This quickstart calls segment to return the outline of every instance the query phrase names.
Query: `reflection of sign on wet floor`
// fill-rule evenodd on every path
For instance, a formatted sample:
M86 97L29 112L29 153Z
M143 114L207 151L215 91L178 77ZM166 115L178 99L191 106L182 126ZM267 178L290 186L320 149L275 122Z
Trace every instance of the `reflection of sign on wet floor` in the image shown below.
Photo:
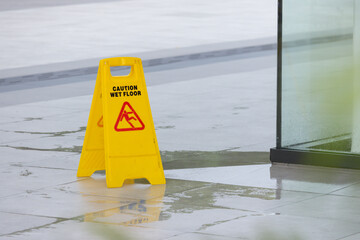
M124 103L120 111L120 113L118 117L114 127L116 131L127 131L142 130L146 127L134 109L130 104L129 102L124 102Z
M101 206L101 209L108 209L101 211L91 212L84 215L84 222L91 222L115 225L131 225L154 222L159 220L163 205L163 198L165 194L166 185L148 185L148 187L139 187L143 184L137 184L138 186L128 183L124 188L119 188L112 192L111 196L116 198L103 198L109 195L104 195L97 201L92 198L89 198L89 195L84 194L82 198L83 201L81 205L85 206L88 209L100 209L97 207ZM93 192L94 189L101 189L105 183L105 179L93 179L91 178L84 181L79 181L79 190L83 193ZM137 200L132 198L136 196Z
M91 222L107 224L118 225L123 225L125 226L137 224L153 222L154 221L158 221L161 211L161 207L158 203L162 201L162 197L157 199L147 200L141 200L133 202L127 205L99 212L85 214L84 221L87 222Z

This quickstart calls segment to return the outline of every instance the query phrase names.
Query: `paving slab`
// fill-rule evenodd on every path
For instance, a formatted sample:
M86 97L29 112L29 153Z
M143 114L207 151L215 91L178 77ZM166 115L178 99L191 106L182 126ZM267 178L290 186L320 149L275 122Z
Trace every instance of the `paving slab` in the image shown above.
M297 203L286 206L275 208L270 211L273 211L282 214L298 216L318 218L322 218L336 221L340 221L350 223L359 223L359 216L360 212L359 207L359 198L355 197L342 196L330 195L325 195L310 199Z
M300 217L281 214L277 215L273 214L268 215L258 214L254 214L254 215L241 218L211 226L199 232L217 234L221 232L226 236L231 237L238 237L248 239L296 239L300 240L311 239L338 239L344 236L358 232L357 227L357 223L340 221L324 218L316 218Z
M0 211L5 211L11 213L23 214L48 217L69 219L79 217L88 213L93 213L109 209L125 206L131 203L131 199L109 198L110 197L95 196L83 194L76 194L62 190L46 189L41 189L43 190L31 191L25 193L12 196L6 197L0 199L1 204Z
M1 185L0 198L1 199L8 196L21 193L30 193L35 190L41 189L47 187L54 186L66 183L77 181L76 172L72 170L63 170L55 169L39 168L20 166L7 166L1 170L0 178L3 183L7 183ZM28 207L32 205L27 205ZM1 209L5 210L4 208Z
M214 167L191 169L182 169L166 170L165 175L167 178L220 183L227 184L253 187L299 191L313 193L320 193L327 194L350 186L360 181L360 177L358 171L350 170L339 170L328 168L304 168L300 166L290 166L278 165L262 164L260 165L234 166L228 167ZM283 174L279 176L279 171ZM298 175L298 177L293 177L294 175Z
M355 233L357 234L351 234L351 235L344 238L341 238L341 240L355 240L359 238L360 238L360 233Z
M123 226L108 226L96 223L73 220L69 220L47 226L41 228L33 229L16 234L11 234L0 238L5 240L14 239L27 239L36 240L42 238L60 240L65 238L68 239L80 239L84 238L92 240L101 240L107 238L136 240L137 239L163 239L180 234L179 232L173 231L168 231L159 229L141 228L130 228Z
M53 224L51 223L57 222L57 218L52 218L35 216L20 214L8 213L4 212L0 212L0 237L1 239L1 235L4 235L16 232L20 232L28 229L40 227L44 225Z
M45 163L47 160L52 159L50 160L55 161L58 159L63 159L63 158L74 154L75 153L67 152L51 151L31 150L31 151L24 149L19 149L7 147L2 147L0 148L1 154L1 160L0 165L9 166L16 166L21 167L31 162L38 161L42 161Z

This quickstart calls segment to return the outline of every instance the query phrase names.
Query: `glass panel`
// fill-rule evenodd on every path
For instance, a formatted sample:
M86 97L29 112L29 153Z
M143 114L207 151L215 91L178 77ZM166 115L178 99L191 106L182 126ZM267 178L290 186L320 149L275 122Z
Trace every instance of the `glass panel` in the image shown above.
M282 61L282 129L281 146L298 149L308 149L346 152L359 151L353 146L357 140L360 144L360 134L356 138L356 123L353 127L353 120L356 116L356 107L353 100L355 95L353 94L356 83L353 72L354 53L353 40L355 35L354 30L354 7L356 2L360 0L283 0L283 38Z

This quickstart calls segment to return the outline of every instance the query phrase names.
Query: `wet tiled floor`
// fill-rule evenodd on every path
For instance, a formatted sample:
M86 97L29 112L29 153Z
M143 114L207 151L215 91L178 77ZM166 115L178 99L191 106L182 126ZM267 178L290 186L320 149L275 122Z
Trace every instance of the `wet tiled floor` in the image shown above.
M275 108L275 94L270 82L276 69L270 68L252 72L232 74L222 77L223 85L220 89L214 78L207 78L152 86L148 87L156 130L167 181L166 185L149 186L144 179L120 188L110 189L106 187L105 174L102 170L89 178L75 178L85 132L91 96L82 96L1 107L0 126L1 179L0 204L0 239L235 239L357 239L360 233L360 176L359 171L351 170L289 165L270 165L268 151L274 142ZM208 92L216 91L222 98L213 98L211 94L199 96L191 88L188 95L175 94L175 89L189 89L189 84L195 88L207 85ZM254 83L239 80L248 77L264 83L256 84L263 97L253 96ZM240 88L242 95L238 98L225 92ZM174 93L162 98L161 92L172 88ZM188 112L186 103L191 104L192 114ZM181 106L178 102L186 95L186 99ZM226 116L223 121L217 116ZM209 111L210 107L219 111Z
M166 185L149 186L145 181L138 181L134 184L128 184L121 188L110 189L106 187L105 173L100 171L89 178L76 178L76 171L85 129L81 127L86 121L88 97L69 99L35 103L2 108L2 112L10 114L1 118L1 160L0 229L0 239L163 239L340 239L355 239L359 233L360 197L360 176L358 171L304 166L270 165L265 145L260 152L247 151L241 152L232 150L226 146L220 151L202 151L186 150L186 146L179 144L177 151L166 150L166 144L160 145L167 181ZM157 128L159 142L171 141L169 130L175 132L182 126L175 123L174 128ZM246 142L238 147L246 150ZM83 106L84 110L72 110ZM208 127L213 123L208 120Z
M15 182L27 189L22 193L11 193L0 198L1 229L2 239L74 239L78 236L94 239L128 239L256 239L289 239L295 235L299 239L339 239L359 233L360 201L356 193L360 191L360 176L357 171L328 169L329 168L262 164L224 167L166 170L167 184L151 186L143 182L126 185L122 188L108 189L102 171L89 178L75 179L75 170L53 170L63 174L63 178L53 174L54 179L63 180L62 184L51 183L51 177L42 175L48 170L27 167L31 174L27 176L20 176L37 186L32 189L15 179L8 178L1 181ZM48 183L42 185L32 180L38 178ZM275 238L268 238L272 234Z

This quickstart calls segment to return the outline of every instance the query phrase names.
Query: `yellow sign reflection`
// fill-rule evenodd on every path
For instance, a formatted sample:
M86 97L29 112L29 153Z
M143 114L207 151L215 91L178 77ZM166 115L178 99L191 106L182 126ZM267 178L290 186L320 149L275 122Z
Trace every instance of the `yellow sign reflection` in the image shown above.
M116 200L118 200L121 206L105 210L85 214L84 219L85 222L90 222L126 226L140 224L158 221L161 213L163 199L165 192L165 185L154 185L156 186L147 185L147 188L141 187L136 190L136 186L141 184L133 184L128 186L127 186L129 191L119 191L117 198L109 199L112 203ZM122 188L122 190L126 190L126 188Z

